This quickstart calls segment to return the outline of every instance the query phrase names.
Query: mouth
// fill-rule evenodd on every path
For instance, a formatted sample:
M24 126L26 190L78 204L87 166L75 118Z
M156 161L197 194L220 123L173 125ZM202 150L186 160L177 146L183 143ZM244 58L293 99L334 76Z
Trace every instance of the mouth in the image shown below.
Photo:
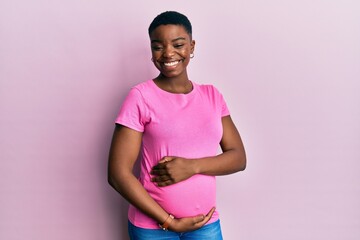
M177 65L177 64L181 62L181 60L177 60L175 61L167 62L163 62L163 65L167 67L173 67Z

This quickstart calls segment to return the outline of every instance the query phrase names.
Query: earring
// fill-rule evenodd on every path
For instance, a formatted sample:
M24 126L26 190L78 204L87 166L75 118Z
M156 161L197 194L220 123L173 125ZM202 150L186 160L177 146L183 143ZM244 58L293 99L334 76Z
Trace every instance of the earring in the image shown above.
M194 53L191 53L190 56L191 59L194 58Z

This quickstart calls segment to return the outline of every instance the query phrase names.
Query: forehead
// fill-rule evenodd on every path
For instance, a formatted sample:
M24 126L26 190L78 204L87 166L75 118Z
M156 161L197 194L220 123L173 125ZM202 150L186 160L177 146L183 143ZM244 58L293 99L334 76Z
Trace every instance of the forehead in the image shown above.
M155 40L164 41L168 40L170 41L175 39L180 38L190 39L190 36L182 25L178 25L168 24L166 25L161 25L154 29L152 33L151 31L150 38L151 40Z

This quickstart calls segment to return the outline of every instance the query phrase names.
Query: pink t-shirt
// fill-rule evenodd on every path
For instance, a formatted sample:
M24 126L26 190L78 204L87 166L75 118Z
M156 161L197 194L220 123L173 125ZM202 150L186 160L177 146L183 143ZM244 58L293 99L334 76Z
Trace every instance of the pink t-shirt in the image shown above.
M217 155L222 135L222 117L229 115L229 111L222 96L216 88L211 85L200 85L193 83L193 90L187 94L176 94L167 92L159 88L151 79L139 84L131 89L120 110L116 123L143 133L142 146L140 155L141 165L139 180L150 195L164 210L178 218L203 214L207 214L210 209L216 205L216 186L215 177L198 174L184 181L165 187L158 187L151 180L150 170L165 156L177 156L187 158L199 158ZM131 205L128 214L129 220L136 226L151 229L159 228L157 222ZM209 223L216 221L219 217L216 211Z

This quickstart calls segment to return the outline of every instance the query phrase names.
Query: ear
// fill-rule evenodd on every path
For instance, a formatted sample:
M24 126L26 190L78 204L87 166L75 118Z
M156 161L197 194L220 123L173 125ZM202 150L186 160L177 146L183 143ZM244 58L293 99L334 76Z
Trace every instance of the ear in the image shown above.
M195 52L194 51L195 45L195 40L191 40L191 53Z

